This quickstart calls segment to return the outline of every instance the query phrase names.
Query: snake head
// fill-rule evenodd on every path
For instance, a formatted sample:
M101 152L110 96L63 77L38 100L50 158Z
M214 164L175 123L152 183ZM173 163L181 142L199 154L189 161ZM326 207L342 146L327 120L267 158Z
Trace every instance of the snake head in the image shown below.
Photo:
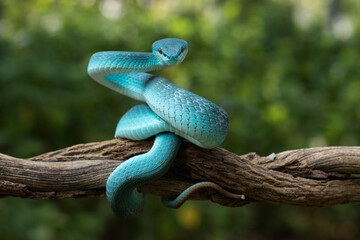
M161 63L167 65L175 65L183 61L188 51L188 45L186 41L180 39L172 38L168 38L166 39L162 39L157 41L153 43L152 48L152 52Z

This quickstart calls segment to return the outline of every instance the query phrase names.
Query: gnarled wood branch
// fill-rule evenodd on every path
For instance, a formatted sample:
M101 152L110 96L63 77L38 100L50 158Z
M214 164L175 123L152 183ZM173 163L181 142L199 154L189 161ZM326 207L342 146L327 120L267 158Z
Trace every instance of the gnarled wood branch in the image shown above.
M228 199L214 192L204 191L194 194L193 199L208 199L226 206L241 206L251 202L257 201L305 206L325 206L348 203L355 204L360 203L360 147L330 147L312 148L287 151L269 157L261 157L254 153L239 156L221 148L210 149L204 149L197 147L190 143L184 142L174 163L166 175L160 179L144 185L139 188L141 192L154 194L172 198L176 196L186 188L199 181L211 181L216 183L231 192L246 195L245 199ZM114 139L109 141L81 144L27 159L20 159L0 154L0 195L5 196L15 196L25 198L41 199L83 197L103 195L107 177L119 164L132 156L147 152L152 145L153 139L142 141L134 141L123 139Z

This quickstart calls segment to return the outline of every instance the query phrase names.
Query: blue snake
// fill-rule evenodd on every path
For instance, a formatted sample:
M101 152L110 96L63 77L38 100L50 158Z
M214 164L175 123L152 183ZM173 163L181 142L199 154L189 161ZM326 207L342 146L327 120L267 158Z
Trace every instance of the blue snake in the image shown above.
M109 204L116 215L123 217L137 216L142 210L144 205L144 195L137 191L136 187L146 182L157 179L164 175L176 156L182 141L180 137L184 138L202 148L214 148L223 142L227 133L229 120L228 115L223 109L206 99L176 86L166 79L145 72L161 69L179 64L185 57L188 51L188 44L184 40L172 38L158 40L152 44L152 53L114 51L98 52L92 55L88 65L88 73L96 81L122 94L146 103L132 108L119 120L114 137L122 137L134 140L141 140L156 135L154 143L150 151L144 154L134 156L117 167L108 178L106 186L106 194ZM216 184L209 182L202 182L194 185L186 190L174 200L163 199L164 204L169 207L179 207L193 191L203 186L217 188Z

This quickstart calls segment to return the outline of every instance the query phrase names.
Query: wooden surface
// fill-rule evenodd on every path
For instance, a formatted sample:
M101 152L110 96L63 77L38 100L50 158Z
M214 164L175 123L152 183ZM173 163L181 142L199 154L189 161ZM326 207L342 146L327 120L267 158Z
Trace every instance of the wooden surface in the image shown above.
M164 196L171 198L175 197L187 187L199 181L213 181L234 194L245 194L245 199L229 199L215 192L203 191L195 194L192 199L209 199L222 205L229 206L239 206L256 201L304 206L327 206L337 204L360 204L360 147L329 147L302 149L283 152L276 154L274 159L258 156L255 152L240 156L220 148L210 149L203 149L186 142L183 143L178 156L167 174L160 179L140 187L141 192ZM121 162L135 155L147 152L152 145L153 139L137 142L124 139L115 139L107 141L81 144L41 155L28 159L20 159L0 154L0 195L5 196L15 196L25 198L43 199L81 197L104 195L107 177Z

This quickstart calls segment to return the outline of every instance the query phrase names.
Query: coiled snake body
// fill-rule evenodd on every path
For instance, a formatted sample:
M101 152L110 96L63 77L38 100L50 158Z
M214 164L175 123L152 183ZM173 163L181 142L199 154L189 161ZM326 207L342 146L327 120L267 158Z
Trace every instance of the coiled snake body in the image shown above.
M109 176L106 187L106 193L109 204L115 213L119 216L137 216L142 209L144 202L144 195L137 192L136 187L141 184L161 177L167 170L178 152L181 142L180 136L203 148L212 148L221 144L226 136L228 127L228 115L224 110L213 103L197 95L176 86L164 78L152 75L145 72L164 68L175 65L183 61L188 51L188 45L184 40L176 39L161 39L152 44L152 53L147 53L112 51L95 53L91 58L88 67L88 73L96 81L122 94L146 103L132 108L121 118L116 128L115 137L123 137L135 140L141 140L156 135L153 147L150 151L144 154L135 156L118 166ZM164 200L165 205L172 207L178 207L186 199L188 194L198 187L210 183L204 182L195 185L186 190L175 200Z

